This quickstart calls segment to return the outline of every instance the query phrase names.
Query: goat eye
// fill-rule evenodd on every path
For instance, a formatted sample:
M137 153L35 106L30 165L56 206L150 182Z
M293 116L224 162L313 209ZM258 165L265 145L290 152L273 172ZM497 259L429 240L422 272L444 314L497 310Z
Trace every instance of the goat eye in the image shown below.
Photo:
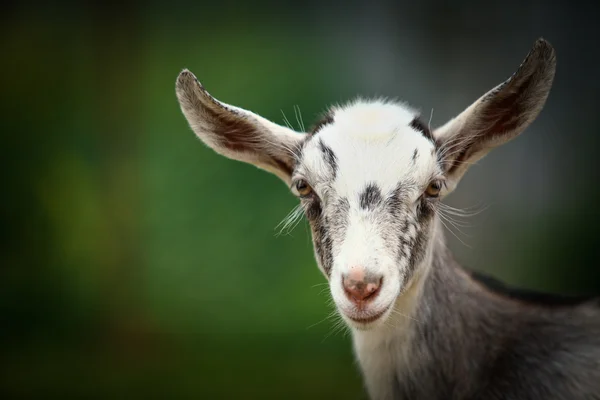
M305 197L311 194L313 189L312 188L305 180L301 179L300 179L295 182L294 187L296 191L300 197Z
M426 196L431 198L435 198L439 197L442 188L443 182L440 180L435 180L430 183L425 192Z

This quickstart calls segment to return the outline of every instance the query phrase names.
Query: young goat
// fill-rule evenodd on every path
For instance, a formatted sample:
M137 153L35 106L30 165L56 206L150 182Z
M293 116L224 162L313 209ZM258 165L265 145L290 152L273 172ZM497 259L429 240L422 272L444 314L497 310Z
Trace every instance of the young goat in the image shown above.
M508 289L497 282L461 268L446 248L439 216L442 198L452 191L469 166L484 156L489 150L516 137L537 117L546 100L555 74L555 53L550 44L540 38L514 75L487 93L450 122L432 132L414 111L401 104L379 101L359 101L329 110L325 118L308 134L298 133L273 123L253 113L223 103L210 96L191 73L185 69L178 77L175 89L184 115L198 137L220 154L266 169L284 180L299 199L311 227L317 263L327 279L337 310L351 328L355 350L371 399L600 399L600 302L596 299L567 299Z

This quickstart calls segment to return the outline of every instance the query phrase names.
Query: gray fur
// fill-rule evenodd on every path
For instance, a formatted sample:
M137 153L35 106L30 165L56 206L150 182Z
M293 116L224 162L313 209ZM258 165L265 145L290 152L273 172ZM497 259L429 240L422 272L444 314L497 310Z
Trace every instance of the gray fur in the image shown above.
M405 332L397 338L399 346L407 346L406 358L396 368L395 399L509 399L513 400L556 399L600 399L600 303L593 299L575 306L552 306L522 302L493 292L475 280L457 264L445 247L441 238L436 238L431 271L425 281L415 313L416 321L412 321ZM407 344L399 344L407 337L411 338Z

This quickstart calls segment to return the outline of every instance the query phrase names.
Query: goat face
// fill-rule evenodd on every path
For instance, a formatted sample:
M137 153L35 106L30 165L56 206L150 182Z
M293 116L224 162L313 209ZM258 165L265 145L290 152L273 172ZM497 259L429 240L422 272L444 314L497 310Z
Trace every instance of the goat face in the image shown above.
M194 132L209 146L222 155L249 163L274 173L286 182L298 197L312 228L316 257L321 269L329 281L333 299L347 322L357 330L379 327L392 312L397 301L427 274L431 232L436 228L436 206L440 198L453 190L469 165L483 157L491 148L511 140L524 130L539 113L549 93L555 70L554 50L545 40L538 40L530 53L513 76L484 95L454 119L434 131L406 106L382 101L358 101L346 106L332 109L312 133L303 134L273 123L253 113L218 101L209 94L189 71L185 70L178 77L176 89L181 108Z
M359 102L331 111L306 139L297 153L297 159L291 180L292 191L299 197L311 226L316 258L322 271L329 280L332 296L342 315L350 324L362 328L383 322L386 318L377 318L391 312L393 303L403 289L407 287L415 271L425 256L432 218L444 178L437 156L435 142L428 128L412 110L400 105L382 102Z

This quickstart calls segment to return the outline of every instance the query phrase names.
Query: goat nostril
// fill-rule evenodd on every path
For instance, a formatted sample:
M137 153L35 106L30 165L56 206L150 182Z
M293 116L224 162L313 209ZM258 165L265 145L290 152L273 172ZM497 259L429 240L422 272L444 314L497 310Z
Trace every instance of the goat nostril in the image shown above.
M369 298L374 298L378 293L381 286L382 280L384 278L380 278L378 281L374 282L368 283L366 287L364 300L371 299Z
M349 276L345 276L342 280L342 286L347 297L354 303L359 303L370 300L375 298L381 288L383 279L382 277L370 277L366 279L356 280Z

